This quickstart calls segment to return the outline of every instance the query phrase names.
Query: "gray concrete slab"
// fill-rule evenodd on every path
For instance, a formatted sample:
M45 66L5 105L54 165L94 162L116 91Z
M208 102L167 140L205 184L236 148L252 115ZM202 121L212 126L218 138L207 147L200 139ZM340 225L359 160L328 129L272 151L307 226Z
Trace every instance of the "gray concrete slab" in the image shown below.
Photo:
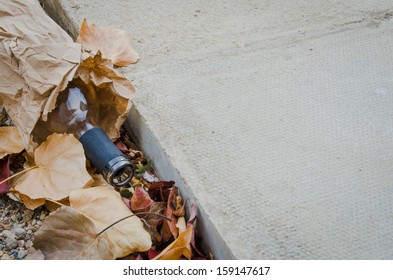
M129 1L57 0L45 1L48 12L54 6L59 21L75 36L83 19L104 26L112 25L129 31L142 58L139 63L121 70L136 84L138 95L128 123L163 178L175 179L190 202L197 202L201 211L201 229L207 237L205 241L217 258L262 259L393 259L393 229L393 63L393 1L352 0L344 1L229 1Z

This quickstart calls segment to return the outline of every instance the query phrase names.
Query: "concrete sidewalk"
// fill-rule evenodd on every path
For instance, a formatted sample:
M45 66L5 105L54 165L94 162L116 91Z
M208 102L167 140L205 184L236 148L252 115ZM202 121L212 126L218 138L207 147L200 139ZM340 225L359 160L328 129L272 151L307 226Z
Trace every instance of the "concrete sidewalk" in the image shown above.
M128 31L134 39L134 45L141 57L141 62L122 70L136 85L138 94L128 122L144 150L153 161L161 178L174 179L190 202L196 202L201 212L200 225L206 243L216 258L261 259L393 259L393 5L392 1L355 0L246 1L219 0L215 1L154 1L44 0L46 9L75 37L83 20L102 26L114 26Z

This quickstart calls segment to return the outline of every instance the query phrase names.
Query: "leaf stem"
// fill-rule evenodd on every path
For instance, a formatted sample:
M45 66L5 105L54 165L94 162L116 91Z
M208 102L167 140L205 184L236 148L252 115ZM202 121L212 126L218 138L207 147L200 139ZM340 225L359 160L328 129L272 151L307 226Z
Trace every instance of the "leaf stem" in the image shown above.
M134 216L143 215L156 215L165 219L169 221L171 221L173 220L163 215L157 213L145 212L138 212L140 213L132 214L122 218L106 227L97 234L98 237L100 235L113 226L126 219Z
M17 173L16 173L0 182L0 185L14 178L15 177L25 173L36 168L39 168L37 167L39 166L35 165L31 167L23 170Z

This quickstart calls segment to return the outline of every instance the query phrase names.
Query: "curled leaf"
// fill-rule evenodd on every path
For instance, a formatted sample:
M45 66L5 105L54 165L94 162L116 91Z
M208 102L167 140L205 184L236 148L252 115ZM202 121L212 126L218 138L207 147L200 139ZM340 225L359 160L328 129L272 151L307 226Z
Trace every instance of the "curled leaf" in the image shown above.
M21 152L24 148L23 142L17 129L17 127L11 126L2 126L4 127L0 127L0 159L9 154Z
M178 217L181 217L185 215L185 211L184 207L185 208L180 195L176 196L176 208L173 212L174 215Z
M189 218L187 222L188 225L193 224L197 217L197 208L195 204L192 204L191 207Z
M51 212L53 212L60 208L62 206L69 206L69 199L68 197L58 201L46 200L45 203L45 208Z
M154 202L150 197L148 193L145 191L143 187L137 186L139 187L136 187L134 192L130 200L131 208L132 211L148 211L149 208Z
M192 251L190 243L191 243L192 238L194 229L193 230L193 226L189 226L186 230L180 233L176 240L169 245L158 255L153 259L156 260L177 260L181 258L183 256L188 259L191 259L192 255Z
M94 53L94 54L99 50L105 58L111 59L113 64L117 66L126 66L130 64L135 63L139 60L139 56L133 48L131 44L131 36L125 31L110 27L103 28L99 27L94 24L89 25L85 19L82 24L79 35L76 42L82 44L85 49Z
M45 198L49 198L53 200L59 200L67 197L72 190L79 189L85 186L92 179L86 170L86 161L83 148L79 141L73 135L61 134L51 134L48 139L37 148L34 153L36 168L24 174L13 183L17 191L33 199Z
M177 196L177 188L171 188L168 198L166 211L165 216L171 219L171 221L165 220L164 219L164 224L163 228L165 229L166 225L168 227L171 233L174 238L177 238L179 231L179 230L176 225L177 223L177 219L175 215L174 214L173 202Z
M174 186L175 182L173 181L159 181L157 182L153 182L150 186L148 192L151 198L156 201L162 201L166 202L168 199L168 198L170 191L168 190Z
M25 207L31 210L33 210L39 207L40 206L44 205L46 200L44 198L32 199L29 197L23 194L19 193L19 198L22 200Z
M33 241L34 248L41 251L47 259L69 260L84 259L96 260L101 259L113 259L113 255L109 245L107 233L97 235L98 231L94 223L87 217L75 209L67 206L62 207L48 215L43 224L37 232Z

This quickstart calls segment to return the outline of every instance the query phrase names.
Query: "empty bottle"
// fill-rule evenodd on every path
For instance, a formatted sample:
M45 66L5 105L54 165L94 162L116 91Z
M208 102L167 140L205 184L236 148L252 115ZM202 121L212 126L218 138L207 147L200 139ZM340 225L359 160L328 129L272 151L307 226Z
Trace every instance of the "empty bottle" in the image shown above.
M66 89L59 94L55 108L48 116L48 122L47 124L52 132L64 132L72 134L80 141L84 149L86 157L90 162L103 176L108 183L115 187L125 186L131 179L134 172L134 168L131 162L113 143L103 130L94 124L94 120L98 120L98 102L92 102L88 103L83 92L88 90L71 83Z

